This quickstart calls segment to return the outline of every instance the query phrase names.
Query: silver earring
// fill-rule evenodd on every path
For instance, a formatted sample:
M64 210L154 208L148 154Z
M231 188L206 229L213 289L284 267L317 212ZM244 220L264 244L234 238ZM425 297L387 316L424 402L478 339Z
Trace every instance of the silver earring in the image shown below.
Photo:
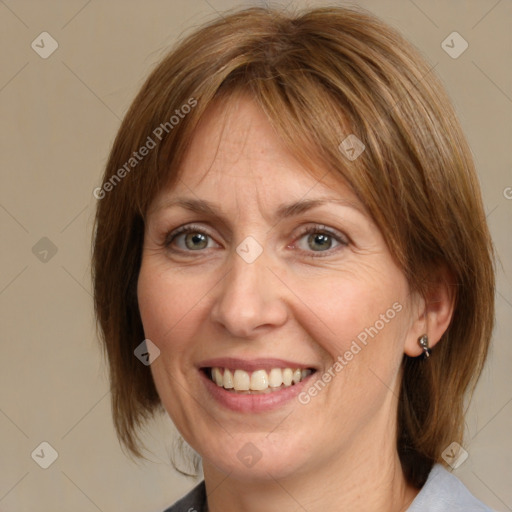
M424 359L429 358L431 353L431 349L429 348L428 337L426 333L418 338L418 343L423 350L423 357Z

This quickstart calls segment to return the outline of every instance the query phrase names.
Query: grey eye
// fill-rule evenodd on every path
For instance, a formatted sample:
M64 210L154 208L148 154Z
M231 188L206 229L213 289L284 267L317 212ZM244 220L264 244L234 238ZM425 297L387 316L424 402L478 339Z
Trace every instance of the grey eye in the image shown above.
M201 233L187 233L183 234L185 242L185 246L190 250L197 250L206 248L208 245L208 235Z
M309 248L315 251L322 251L330 249L332 245L333 240L331 235L329 235L322 233L315 233L307 235L307 243Z

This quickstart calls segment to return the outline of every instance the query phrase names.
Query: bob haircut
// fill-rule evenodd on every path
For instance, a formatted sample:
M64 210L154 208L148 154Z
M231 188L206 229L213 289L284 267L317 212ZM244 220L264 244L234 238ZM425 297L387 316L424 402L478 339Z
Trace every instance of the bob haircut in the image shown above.
M426 295L440 268L446 270L455 303L452 321L427 362L404 354L398 412L397 448L405 476L412 485L422 486L434 462L442 462L441 453L453 440L462 443L466 392L472 393L486 357L494 323L494 255L471 153L446 92L416 49L386 24L361 10L332 7L289 14L276 9L254 8L233 12L200 28L168 53L149 76L124 117L107 162L102 186L93 192L98 201L93 249L94 302L102 344L108 358L114 423L119 440L134 455L142 458L140 428L159 409L164 410L148 368L134 356L134 350L144 339L136 292L148 206L159 191L176 183L184 154L205 111L215 102L231 102L236 95L248 95L257 102L291 152L310 169L336 175L354 191L382 233L392 255L409 282L410 290ZM354 161L340 150L340 142L353 133L366 145L362 154Z

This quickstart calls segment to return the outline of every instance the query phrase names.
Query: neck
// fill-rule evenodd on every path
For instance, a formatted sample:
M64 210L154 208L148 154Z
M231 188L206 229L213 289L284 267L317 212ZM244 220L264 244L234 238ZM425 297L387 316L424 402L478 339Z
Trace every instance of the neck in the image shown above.
M382 445L372 443L365 449L343 455L336 455L320 467L311 468L306 472L277 480L269 475L267 479L255 480L245 479L241 481L219 472L211 465L203 461L209 512L233 512L241 510L248 512L282 512L282 510L306 510L310 512L372 512L376 510L383 512L405 512L419 491L407 483L403 474L396 450L382 450Z

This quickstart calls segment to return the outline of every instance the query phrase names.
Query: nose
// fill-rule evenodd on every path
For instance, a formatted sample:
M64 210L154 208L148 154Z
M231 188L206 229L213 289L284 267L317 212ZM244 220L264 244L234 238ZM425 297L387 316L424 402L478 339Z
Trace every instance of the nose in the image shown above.
M284 295L285 291L282 282L268 266L266 259L263 254L254 262L248 263L234 252L231 258L229 271L215 289L217 294L211 310L211 320L221 326L233 337L244 338L251 338L267 329L271 329L282 325L287 321L288 311Z

